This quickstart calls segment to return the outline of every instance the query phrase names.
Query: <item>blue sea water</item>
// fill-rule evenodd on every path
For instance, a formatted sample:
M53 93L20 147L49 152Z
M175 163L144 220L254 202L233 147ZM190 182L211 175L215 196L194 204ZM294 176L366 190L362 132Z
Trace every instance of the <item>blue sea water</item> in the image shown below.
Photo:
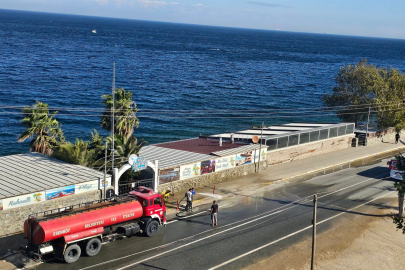
M326 114L322 116L308 116L276 111L282 109L322 107L320 99L325 93L329 93L335 84L334 79L341 66L355 63L366 57L370 63L378 66L393 67L405 71L405 40L400 40L242 29L80 16L4 10L0 10L0 106L20 106L31 105L37 100L59 108L59 119L68 140L72 141L76 138L89 139L90 130L97 129L103 134L108 134L100 126L100 115L102 110L101 95L111 93L113 61L116 63L116 87L122 87L132 92L139 109L140 127L135 131L135 135L152 143L162 142L244 129L261 124L263 120L266 125L296 121L338 121L336 117ZM24 129L19 123L22 117L19 110L3 107L0 111L0 155L28 152L28 142L18 144L17 137ZM217 110L231 110L226 114Z

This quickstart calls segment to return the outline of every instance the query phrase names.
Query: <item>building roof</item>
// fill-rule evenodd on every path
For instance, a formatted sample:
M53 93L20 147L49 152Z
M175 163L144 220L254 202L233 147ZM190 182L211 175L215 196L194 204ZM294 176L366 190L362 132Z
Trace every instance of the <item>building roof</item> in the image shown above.
M66 163L43 155L38 153L28 153L24 154L19 154L0 157L0 199L17 196L29 193L51 189L100 179L104 177L104 173L83 166Z
M229 149L215 152L210 153L213 155L219 156L221 157L231 155L238 154L246 152L253 150L260 149L260 144L248 144L250 145L246 145L236 148ZM263 149L267 149L267 147L266 145L262 145L261 148Z
M192 152L175 149L161 147L154 145L142 147L138 155L145 158L150 161L158 160L159 164L158 165L159 168L165 168L174 167L179 165L183 165L201 161L208 160L213 158L213 156L209 155Z
M197 153L202 154L209 154L213 152L236 148L247 145L244 143L239 143L223 142L221 147L218 140L210 140L202 138L195 138L193 139L183 140L165 143L157 144L154 146L165 148L175 149L185 151Z

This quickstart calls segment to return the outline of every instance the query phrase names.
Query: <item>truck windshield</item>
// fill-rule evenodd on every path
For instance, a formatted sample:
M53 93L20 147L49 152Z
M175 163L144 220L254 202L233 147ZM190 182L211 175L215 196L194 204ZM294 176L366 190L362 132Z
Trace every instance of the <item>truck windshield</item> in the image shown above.
M154 200L154 205L162 205L163 206L162 200L161 197L156 197Z

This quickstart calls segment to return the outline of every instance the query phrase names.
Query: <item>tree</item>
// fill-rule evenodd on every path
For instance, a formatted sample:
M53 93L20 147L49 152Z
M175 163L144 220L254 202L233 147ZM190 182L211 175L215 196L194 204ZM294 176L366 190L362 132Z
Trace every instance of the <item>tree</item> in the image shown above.
M132 93L122 88L115 89L114 121L115 119L114 128L114 134L126 137L128 139L133 135L134 128L138 128L139 124L139 120L136 116L137 109L136 104L132 99ZM113 102L112 95L102 95L103 103L107 109L103 114L101 121L101 126L107 129L111 129L112 122L111 115L112 106Z
M368 65L365 59L354 65L349 65L345 67L341 67L335 80L337 85L333 89L333 94L325 94L322 99L326 105L330 107L345 106L345 108L341 108L337 110L340 119L349 122L355 122L357 127L359 121L367 120L368 112L368 107L360 107L357 105L371 104L373 101L375 91L383 85L383 81L379 73L379 69L372 65ZM348 111L347 106L352 106Z
M114 147L116 151L115 153L118 159L117 164L117 165L121 165L127 162L130 155L134 154L138 155L141 148L147 144L147 142L143 140L138 141L138 139L133 136L130 137L130 138L120 135L114 137L114 141L115 147ZM106 140L110 146L112 142L112 140L111 136L110 136L106 138Z
M21 122L22 125L28 127L23 133L19 135L18 140L19 142L23 142L27 139L32 138L30 145L30 151L37 152L49 156L51 155L53 150L57 145L59 143L65 141L61 127L61 124L53 117L58 113L56 112L50 114L48 104L42 103L36 100L36 104L30 107L25 107L22 111L24 117Z
M395 126L398 131L405 127L405 122L403 104L403 100L405 97L405 75L394 69L378 68L373 65L367 64L367 60L364 59L355 65L350 65L341 68L336 78L336 87L333 88L333 93L324 95L322 99L327 106L331 107L342 106L337 111L339 118L344 121L355 122L357 127L359 121L363 121L367 120L369 107L373 113L373 117L375 117L379 128L384 129Z
M98 150L97 148L91 149L90 146L90 142L85 142L76 138L75 144L69 142L61 144L57 147L52 155L52 157L56 158L63 161L73 164L81 165L89 167L93 165L96 160Z

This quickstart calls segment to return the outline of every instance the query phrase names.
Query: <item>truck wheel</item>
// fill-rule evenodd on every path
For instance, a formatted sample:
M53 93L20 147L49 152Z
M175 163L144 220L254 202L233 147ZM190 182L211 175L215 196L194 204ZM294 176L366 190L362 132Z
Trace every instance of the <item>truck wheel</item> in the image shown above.
M155 220L150 221L147 225L146 230L146 235L150 237L155 235L158 231L159 229L159 223Z
M87 242L85 250L87 256L89 256L89 257L97 255L101 249L102 244L99 238L94 238L92 239L91 239Z
M70 245L65 251L64 255L64 259L66 263L73 263L77 261L80 257L81 253L81 251L80 247L76 244L72 245Z

